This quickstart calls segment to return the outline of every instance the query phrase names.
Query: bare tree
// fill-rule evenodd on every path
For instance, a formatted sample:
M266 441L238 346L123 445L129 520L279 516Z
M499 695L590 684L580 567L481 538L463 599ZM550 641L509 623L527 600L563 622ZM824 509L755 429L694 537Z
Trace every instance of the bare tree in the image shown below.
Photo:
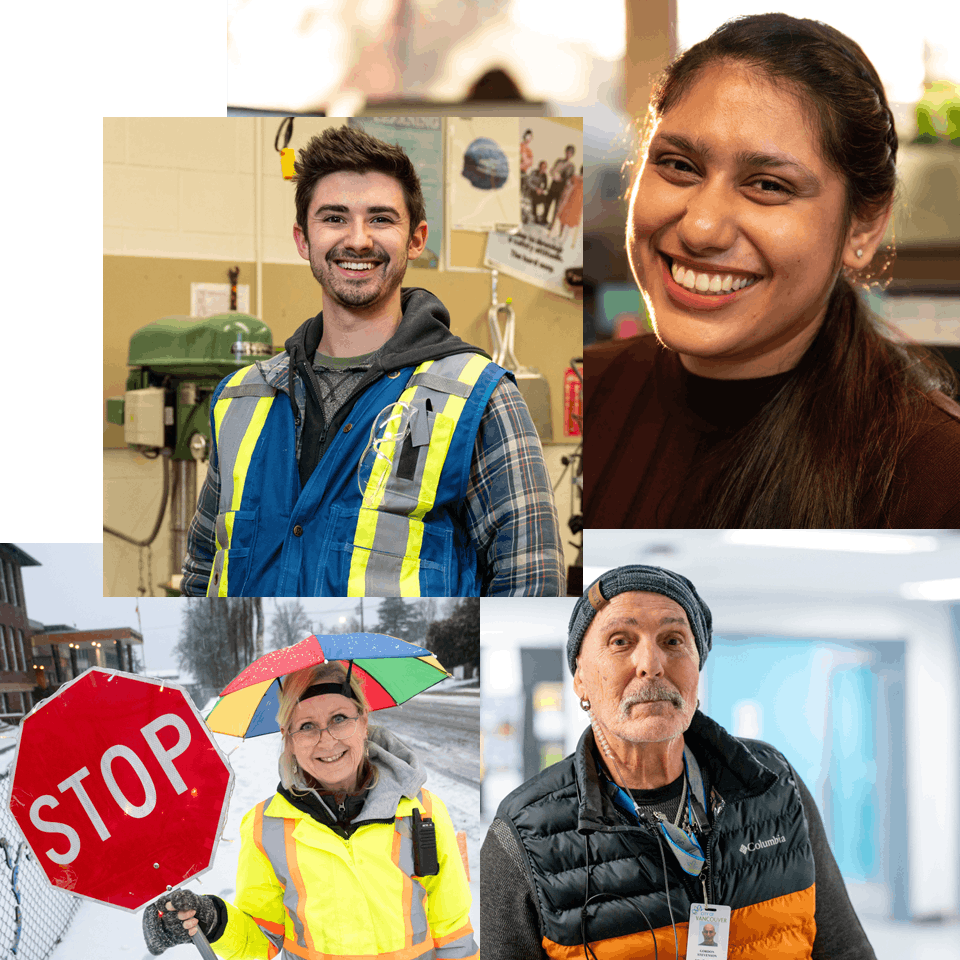
M318 624L317 631L314 630L300 600L298 599L289 602L275 601L275 610L271 623L271 634L272 648L277 649L294 644L316 632L323 632L322 624Z
M262 656L263 652L264 628L264 618L262 602L262 598L253 598L254 613L256 618L256 635L255 652L257 657Z
M257 656L257 634L262 634L262 603L259 598L188 598L184 607L180 638L175 648L181 668L191 673L198 683L218 692Z

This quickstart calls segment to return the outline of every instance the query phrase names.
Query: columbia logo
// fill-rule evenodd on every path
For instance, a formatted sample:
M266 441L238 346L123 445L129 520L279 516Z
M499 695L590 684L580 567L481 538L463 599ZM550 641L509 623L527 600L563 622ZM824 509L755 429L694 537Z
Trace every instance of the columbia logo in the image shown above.
M776 836L767 840L745 844L741 844L740 851L743 854L782 843L787 842L784 836Z

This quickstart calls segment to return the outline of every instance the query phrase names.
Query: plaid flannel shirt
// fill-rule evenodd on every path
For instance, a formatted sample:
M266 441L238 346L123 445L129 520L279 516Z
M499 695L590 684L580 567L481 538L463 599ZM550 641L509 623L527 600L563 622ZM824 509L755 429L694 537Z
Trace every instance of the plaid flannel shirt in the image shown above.
M539 439L525 403L516 385L504 376L495 389L481 419L461 519L477 553L482 596L564 596L566 587L562 546L556 509ZM188 536L188 553L184 562L181 589L184 596L205 596L216 548L215 523L219 507L220 483L217 467L211 459ZM304 410L303 386L295 375L295 397L300 409ZM282 382L285 367L275 370L276 379ZM301 427L297 427L298 456Z

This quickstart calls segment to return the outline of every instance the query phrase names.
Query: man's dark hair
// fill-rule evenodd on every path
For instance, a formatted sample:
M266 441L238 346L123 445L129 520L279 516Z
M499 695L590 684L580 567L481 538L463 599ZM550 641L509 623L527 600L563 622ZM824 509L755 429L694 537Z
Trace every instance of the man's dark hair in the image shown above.
M565 152L570 151L572 151L575 155L576 151L576 147L573 145L569 145L565 148Z
M523 137L525 139L527 135L532 135L533 131L529 128L524 132Z
M399 145L391 145L356 128L344 126L332 128L313 138L299 151L295 165L296 177L296 220L307 238L307 213L317 182L325 176L343 171L360 173L379 172L395 178L401 186L410 219L409 238L422 220L426 219L424 202L419 178L411 160Z

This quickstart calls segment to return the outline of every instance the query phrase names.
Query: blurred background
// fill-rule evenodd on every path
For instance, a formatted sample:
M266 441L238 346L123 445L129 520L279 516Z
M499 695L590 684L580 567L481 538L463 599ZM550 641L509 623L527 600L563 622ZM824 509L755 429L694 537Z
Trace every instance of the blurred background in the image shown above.
M252 109L263 111L321 112L331 116L402 112L420 107L434 113L465 101L491 104L515 101L528 113L579 115L623 56L625 11L623 0L596 0L587 18L580 3L558 0L547 7L533 0L389 0L230 0L228 7L228 105L232 113Z
M644 115L652 79L673 55L709 36L721 23L738 15L775 11L824 21L856 40L877 68L894 115L900 143L898 166L901 188L886 244L896 238L897 257L888 290L870 294L870 307L915 339L936 346L956 369L960 369L960 53L960 8L954 3L936 0L914 7L886 7L883 16L864 16L864 5L847 0L788 0L774 4L745 0L648 0L626 4L626 42L615 70L595 90L595 102L583 107L586 161L584 344L647 330L645 311L623 251L626 181L623 167L632 157L637 136L633 120Z
M664 566L690 578L713 612L715 643L700 678L701 709L733 734L768 741L783 752L812 791L850 895L880 960L960 956L960 865L952 855L960 835L960 531L585 531L585 586L611 566L636 562ZM484 772L480 817L489 825L502 798L523 781L573 751L588 720L579 707L565 659L567 625L575 600L481 600L482 735Z

